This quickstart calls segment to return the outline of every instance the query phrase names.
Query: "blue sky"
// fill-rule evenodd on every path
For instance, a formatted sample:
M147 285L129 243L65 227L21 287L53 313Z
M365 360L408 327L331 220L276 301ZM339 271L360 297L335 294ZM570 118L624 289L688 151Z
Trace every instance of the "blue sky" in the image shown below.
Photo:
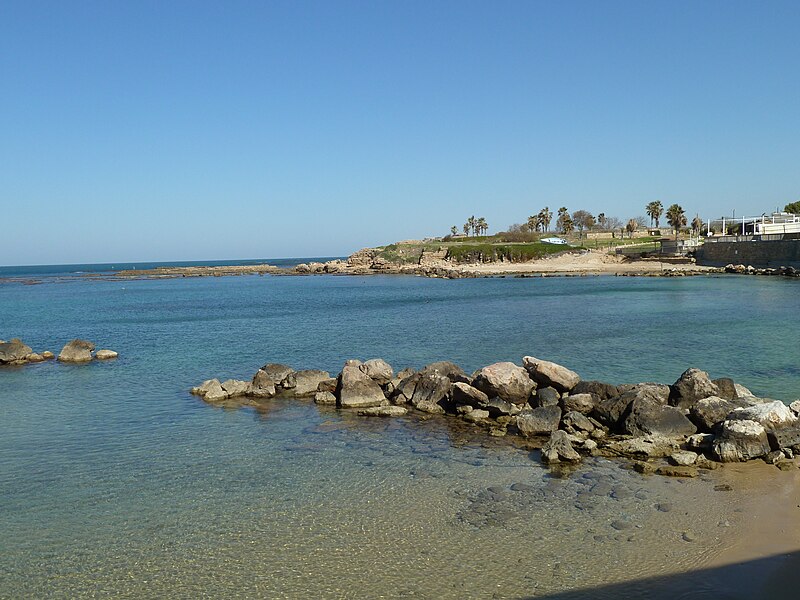
M646 202L680 203L689 215L760 214L800 198L800 4L796 2L384 2L8 1L0 3L0 217L5 242L0 265L137 260L174 260L339 255L393 240L440 235L472 214L485 217L494 233L548 205L627 218L643 214Z

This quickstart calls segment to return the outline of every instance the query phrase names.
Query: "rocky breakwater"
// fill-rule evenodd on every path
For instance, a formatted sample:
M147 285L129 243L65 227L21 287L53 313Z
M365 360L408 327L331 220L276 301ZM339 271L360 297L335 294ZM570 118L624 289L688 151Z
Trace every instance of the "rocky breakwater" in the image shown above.
M736 274L756 275L767 276L800 277L800 269L790 266L781 266L777 268L756 268L751 265L737 264L728 264L722 269L725 273Z
M253 405L277 397L304 397L367 417L438 416L463 420L493 436L520 436L527 447L540 448L543 463L578 463L585 456L617 457L633 461L634 468L640 472L683 477L695 477L700 469L715 469L723 463L762 459L783 469L795 468L795 455L800 452L800 400L791 404L755 397L748 389L727 378L711 379L706 372L690 367L671 385L648 382L622 385L583 380L576 372L552 362L526 355L520 365L510 362L497 362L469 374L451 362L435 362L418 371L407 369L397 372L383 359L347 360L336 378L321 370L295 370L283 364L266 364L248 381L210 379L191 391L214 405Z

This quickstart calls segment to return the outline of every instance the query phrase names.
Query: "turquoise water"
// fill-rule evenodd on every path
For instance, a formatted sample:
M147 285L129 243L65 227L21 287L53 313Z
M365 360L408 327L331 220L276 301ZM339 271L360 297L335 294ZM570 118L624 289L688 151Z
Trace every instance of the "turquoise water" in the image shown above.
M406 420L373 422L301 401L272 401L257 409L215 410L188 394L188 388L209 377L249 378L260 365L273 361L337 372L346 358L383 357L399 369L448 358L468 369L529 354L566 364L586 377L618 382L674 381L689 365L734 378L759 394L789 401L800 396L798 293L797 281L747 277L503 279L443 280L408 277L253 277L140 281L73 281L32 286L0 284L0 338L21 337L36 350L58 350L69 339L80 336L121 353L117 361L71 366L51 362L0 370L0 597L185 597L234 595L272 597L516 597L592 585L699 565L723 538L711 536L687 549L680 532L716 518L721 506L708 481L645 480L604 461L593 461L567 480L553 479L523 450L452 423ZM614 547L614 554L577 574L556 566L606 546ZM677 507L669 515L653 508L666 498ZM642 561L642 547L664 549ZM638 557L636 570L622 564L627 555ZM631 530L609 527L621 519Z

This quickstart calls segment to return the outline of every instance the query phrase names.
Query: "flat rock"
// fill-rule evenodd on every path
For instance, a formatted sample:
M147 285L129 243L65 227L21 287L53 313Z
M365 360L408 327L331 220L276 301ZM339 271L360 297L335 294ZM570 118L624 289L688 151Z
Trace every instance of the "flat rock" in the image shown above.
M406 407L391 405L389 406L384 406L372 407L360 410L356 413L361 416L388 417L398 417L406 415L408 411Z
M762 425L764 428L769 430L792 425L798 421L798 417L783 402L777 401L772 401L766 403L733 410L728 416L728 420L745 420L754 421Z
M605 452L612 455L633 458L657 458L669 456L680 448L680 444L677 439L654 436L646 436L610 441L604 448Z
M710 379L707 373L695 368L690 368L685 371L675 383L671 386L669 401L671 405L683 408L689 408L696 402L701 399L713 396L720 396L720 389Z
M50 351L45 351L41 353L41 356L46 360L54 359L55 357L54 353Z
M515 404L523 404L527 403L536 385L528 375L528 372L523 368L510 362L498 362L480 369L473 381L473 386L483 392L490 397L497 397Z
M531 378L540 386L549 386L553 387L560 392L570 392L580 381L580 376L575 372L563 366L553 362L543 360L530 356L525 356L523 359L523 365L530 375Z
M666 466L661 466L656 469L656 474L664 476L673 477L696 478L699 473L696 467L688 466L682 466L664 465Z
M343 408L363 408L381 406L385 400L384 393L379 385L360 369L360 365L345 364L339 377L337 392L339 406Z
M328 391L317 391L314 396L314 402L319 405L336 405L336 396L332 392Z
M477 423L485 421L490 418L490 414L488 410L478 409L474 409L470 411L463 414L463 418L467 421Z
M76 339L67 343L62 349L58 356L58 360L64 362L78 363L91 361L93 357L93 353L95 346L92 342L84 340Z
M96 352L95 358L99 360L106 360L115 359L119 356L117 352L109 349L101 349Z
M694 452L688 451L678 451L670 455L669 459L672 464L678 466L690 466L695 464L697 460L698 454Z
M41 354L35 353L31 352L33 353L28 354L25 360L28 362L36 363L45 361L45 359Z
M228 397L236 397L249 395L251 390L251 383L246 381L230 379L225 381L220 385Z
M294 372L295 384L291 390L294 395L300 397L309 396L314 396L318 390L321 383L330 379L330 375L328 372L319 370L302 370Z
M498 418L504 416L513 416L519 414L522 410L521 405L512 403L497 397L492 397L480 407L489 411L492 418Z
M696 433L697 428L683 413L679 408L660 404L650 399L640 399L636 398L630 405L629 413L624 421L624 429L626 433L637 436L654 435L668 437L674 437L690 435Z
M528 410L524 410L517 415L515 422L517 427L522 434L526 436L543 435L553 432L558 429L561 418L561 409L557 406L548 406L546 407L539 407Z

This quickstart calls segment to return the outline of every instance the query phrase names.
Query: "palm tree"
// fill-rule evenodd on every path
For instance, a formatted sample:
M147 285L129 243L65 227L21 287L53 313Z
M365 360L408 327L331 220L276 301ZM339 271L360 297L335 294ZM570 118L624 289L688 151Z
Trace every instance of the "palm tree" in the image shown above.
M700 215L696 215L691 223L692 231L694 236L699 236L701 229L702 229L703 223L699 216Z
M527 220L527 226L530 232L538 231L540 225L539 216L537 215L530 215Z
M463 226L463 230L464 234L468 236L470 231L471 226L468 220Z
M626 225L625 228L629 235L629 238L632 238L634 233L637 229L639 225L636 219L630 219Z
M543 229L543 231L549 231L551 220L552 222L553 213L548 209L550 208L546 206L540 211L538 215L540 218Z
M687 222L684 209L679 204L673 204L666 210L666 218L671 227L675 230L676 240L677 241L679 233L681 227L685 226Z
M451 235L455 236L456 235L458 230L457 226L453 225L450 230L451 234Z
M659 228L659 222L661 215L663 211L663 204L659 201L652 201L646 205L646 214L650 216L651 222L651 228L655 220L655 226Z
M569 220L570 226L570 232L572 228L572 221L571 217L568 212L566 207L562 207L558 209L557 228L563 232L568 233L567 229L566 224Z
M475 227L478 234L479 235L485 234L488 230L488 225L484 217L481 217L477 219Z
M597 217L597 221L600 227L603 231L606 227L606 218L605 213L601 212L602 213L599 213Z

